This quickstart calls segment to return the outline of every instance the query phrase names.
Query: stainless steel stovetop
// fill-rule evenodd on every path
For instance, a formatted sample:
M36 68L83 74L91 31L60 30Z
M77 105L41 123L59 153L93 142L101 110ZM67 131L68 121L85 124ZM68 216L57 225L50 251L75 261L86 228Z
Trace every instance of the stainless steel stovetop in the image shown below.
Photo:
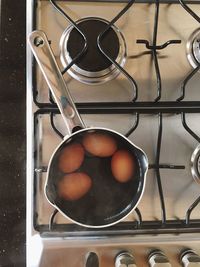
M188 6L198 15L196 19L183 8L179 2L155 2L150 3L134 3L114 24L114 30L120 39L119 56L116 60L126 73L120 72L113 63L103 74L79 73L79 68L72 66L69 73L65 72L64 77L84 121L87 126L99 126L108 127L128 136L138 146L146 152L150 162L145 191L137 211L114 227L96 231L76 226L54 210L47 201L44 194L45 172L51 155L63 136L67 134L60 115L39 69L33 60L29 46L27 50L27 266L51 267L56 266L62 267L67 266L74 267L83 266L87 253L93 251L99 256L100 266L112 267L117 253L125 250L133 253L137 266L148 266L148 255L152 250L159 249L165 253L172 266L181 266L179 257L182 249L193 249L200 254L200 193L200 186L198 177L199 163L198 153L196 153L195 161L191 164L191 158L200 141L200 107L199 76L200 50L198 44L200 30L198 18L200 14L200 3L196 1ZM61 69L65 68L69 59L66 43L73 26L49 1L27 1L27 34L36 29L43 30L48 37ZM127 2L54 1L75 22L90 17L110 21L126 6ZM145 44L140 40L148 40L149 44ZM195 170L195 176L191 171L191 165Z

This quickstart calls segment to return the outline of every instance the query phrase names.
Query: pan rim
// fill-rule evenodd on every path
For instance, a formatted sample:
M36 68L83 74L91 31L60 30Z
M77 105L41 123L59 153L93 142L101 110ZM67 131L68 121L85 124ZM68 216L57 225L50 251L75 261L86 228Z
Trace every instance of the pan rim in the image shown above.
M92 228L96 229L109 227L114 225L118 223L123 220L135 210L141 200L142 197L145 189L147 172L148 172L148 158L145 152L139 147L132 142L126 137L122 134L114 130L108 128L100 127L86 127L88 128L84 128L64 137L62 142L58 144L58 145L55 149L50 158L48 165L46 177L44 188L44 193L47 200L50 204L52 206L56 209L66 218L70 221L78 225L83 227ZM118 135L123 138L127 141L135 148L141 152L144 156L146 161L146 165L144 169L143 182L142 189L139 197L135 204L128 213L123 216L119 219L113 222L105 224L97 225L88 225L77 221L73 219L64 213L56 204L51 202L47 195L47 186L49 178L49 174L51 166L51 164L58 149L69 139L73 137L73 136L85 131L89 131L92 130L101 130L106 131L117 134Z

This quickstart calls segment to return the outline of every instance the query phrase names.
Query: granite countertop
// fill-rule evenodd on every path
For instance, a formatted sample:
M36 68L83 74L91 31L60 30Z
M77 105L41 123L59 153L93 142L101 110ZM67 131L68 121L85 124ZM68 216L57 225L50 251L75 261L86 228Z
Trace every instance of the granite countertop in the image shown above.
M17 266L21 267L25 266L25 209L26 205L25 196L25 176L26 154L25 150L26 140L26 106L25 102L26 92L25 55L26 47L25 43L26 37L25 0L2 0L0 4L1 16L1 20L0 25L1 29L0 36L0 235L1 239L0 244L0 267L4 267Z

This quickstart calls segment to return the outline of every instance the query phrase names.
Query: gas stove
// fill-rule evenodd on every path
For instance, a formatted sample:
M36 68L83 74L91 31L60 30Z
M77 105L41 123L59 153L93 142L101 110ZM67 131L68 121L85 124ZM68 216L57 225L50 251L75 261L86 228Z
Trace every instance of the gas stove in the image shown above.
M91 229L78 226L70 222L49 204L44 195L44 188L48 163L55 148L68 133L57 107L39 68L33 59L30 49L27 47L27 266L49 267L54 266L96 266L99 260L99 266L195 266L200 266L200 205L200 145L200 129L199 125L200 113L199 73L200 69L200 16L200 3L196 1L189 2L177 1L93 1L44 1L27 1L27 34L36 29L42 30L46 33L68 87L86 126L99 126L113 129L128 137L132 142L143 149L147 155L150 163L144 195L137 209L123 221L114 226L103 229Z

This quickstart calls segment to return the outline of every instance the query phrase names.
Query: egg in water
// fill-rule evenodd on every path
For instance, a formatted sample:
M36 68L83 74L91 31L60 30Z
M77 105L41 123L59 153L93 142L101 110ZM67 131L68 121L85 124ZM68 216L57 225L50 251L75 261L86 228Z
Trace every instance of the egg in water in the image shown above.
M84 160L84 149L82 145L78 143L72 143L63 148L59 156L58 163L59 170L63 172L64 173L69 173L73 172L79 168L82 164Z
M65 175L59 182L58 185L58 193L61 198L67 200L74 201L79 199L85 195L90 189L92 185L92 179L85 173L79 172L75 172L77 173L73 173Z
M118 182L124 183L130 181L128 180L132 179L134 174L136 170L136 164L134 156L129 152L126 150L118 150L113 156L111 162L111 167L112 173L115 178Z
M108 157L112 156L117 149L117 144L115 139L111 136L107 134L103 133L98 133L94 132L92 133L88 133L84 135L83 140L83 145L86 150L87 151L93 155L95 156L102 157Z

